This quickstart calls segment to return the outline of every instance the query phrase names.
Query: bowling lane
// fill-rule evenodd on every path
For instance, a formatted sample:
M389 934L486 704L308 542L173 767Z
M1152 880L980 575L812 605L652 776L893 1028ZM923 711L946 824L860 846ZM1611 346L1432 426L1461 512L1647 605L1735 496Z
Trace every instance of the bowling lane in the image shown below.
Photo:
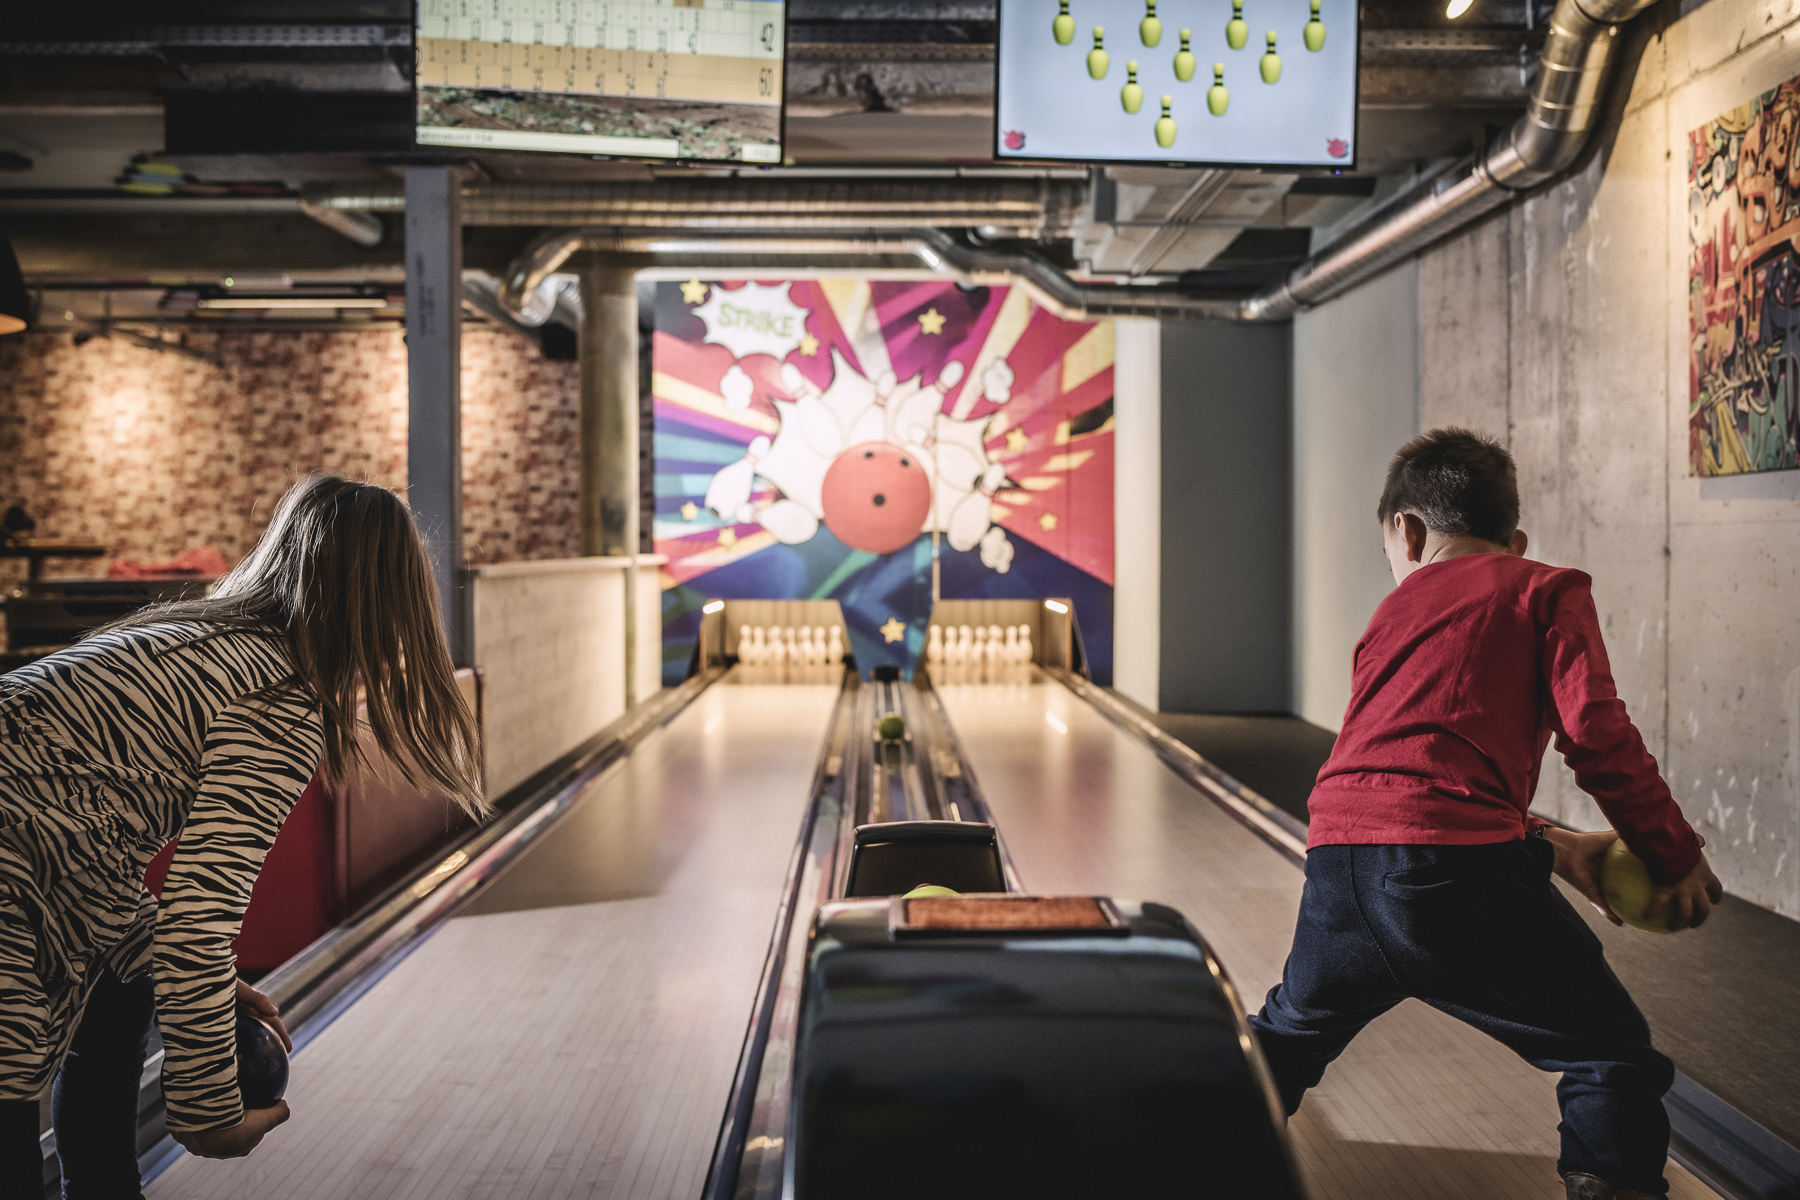
M1166 902L1183 911L1210 941L1251 1009L1279 979L1304 881L1298 868L1163 765L1154 752L1055 681L1035 672L1031 684L944 686L938 692L1028 891L1107 894ZM1554 1083L1484 1035L1410 1000L1371 1025L1308 1097L1290 1128L1315 1200L1459 1197L1560 1200ZM1671 1197L1694 1200L1715 1194L1679 1166L1670 1163Z
M595 783L567 816L515 861L470 909L446 924L295 1057L289 1094L294 1116L247 1159L220 1163L181 1157L145 1191L150 1200L480 1197L693 1197L700 1192L730 1089L783 884L838 689L834 686L743 685L728 675Z

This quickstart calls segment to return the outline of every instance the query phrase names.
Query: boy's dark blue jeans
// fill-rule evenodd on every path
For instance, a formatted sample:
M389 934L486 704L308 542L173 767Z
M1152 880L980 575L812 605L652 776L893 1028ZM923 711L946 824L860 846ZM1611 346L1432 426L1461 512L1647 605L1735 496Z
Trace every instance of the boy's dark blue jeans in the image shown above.
M1339 845L1310 850L1298 924L1283 978L1252 1021L1289 1114L1359 1031L1405 998L1414 997L1500 1040L1540 1070L1560 1072L1560 1174L1585 1171L1621 1189L1663 1195L1669 1128L1661 1098L1673 1082L1673 1064L1653 1048L1647 1023L1605 961L1599 941L1550 880L1554 849L1540 837L1477 846Z

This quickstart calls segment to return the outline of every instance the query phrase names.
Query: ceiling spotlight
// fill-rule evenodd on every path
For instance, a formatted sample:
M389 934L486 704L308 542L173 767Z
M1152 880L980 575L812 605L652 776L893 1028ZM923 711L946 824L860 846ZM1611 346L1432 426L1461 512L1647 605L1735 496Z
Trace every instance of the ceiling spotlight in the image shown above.
M1445 16L1449 19L1457 19L1466 13L1472 5L1473 0L1450 0L1445 11Z

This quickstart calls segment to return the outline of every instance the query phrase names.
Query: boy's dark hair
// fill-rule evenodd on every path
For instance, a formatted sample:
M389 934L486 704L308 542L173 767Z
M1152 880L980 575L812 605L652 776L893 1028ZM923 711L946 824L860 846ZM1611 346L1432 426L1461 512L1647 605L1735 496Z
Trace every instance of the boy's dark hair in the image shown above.
M1428 432L1400 447L1390 465L1378 509L1378 518L1385 529L1396 513L1414 513L1434 533L1472 536L1503 545L1509 544L1519 523L1520 507L1515 464L1507 450L1492 438L1461 428L1449 427Z

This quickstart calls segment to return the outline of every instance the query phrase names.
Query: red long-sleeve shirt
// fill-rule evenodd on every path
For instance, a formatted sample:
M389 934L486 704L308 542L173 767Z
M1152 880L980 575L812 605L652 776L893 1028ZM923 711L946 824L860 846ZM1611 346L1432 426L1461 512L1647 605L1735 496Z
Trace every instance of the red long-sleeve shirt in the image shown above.
M1309 844L1482 844L1515 840L1545 823L1528 815L1546 745L1551 740L1630 848L1645 860L1659 884L1681 879L1700 861L1700 846L1616 693L1586 574L1498 553L1461 556L1418 568L1381 603L1355 650L1351 698L1336 745L1311 794Z

